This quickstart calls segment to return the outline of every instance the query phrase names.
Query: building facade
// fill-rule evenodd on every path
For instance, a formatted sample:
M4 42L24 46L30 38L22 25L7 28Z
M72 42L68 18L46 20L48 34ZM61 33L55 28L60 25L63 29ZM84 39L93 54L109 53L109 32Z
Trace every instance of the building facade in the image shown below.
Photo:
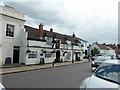
M23 36L22 36L24 32L23 33L25 19L24 18L24 14L14 10L14 9L6 7L0 6L0 26L1 24L0 31L0 62L1 60L0 64L9 64L18 63L22 62L19 60L23 60L20 58L23 57L21 53L22 53L22 49L21 48L23 45Z
M26 14L17 11L12 8L0 6L0 26L1 24L0 31L0 64L3 65L18 63L27 65L32 64L40 64L56 62L71 61L77 60L81 60L83 57L86 50L86 45L87 41L81 39L75 36L75 34L71 35L66 35L55 32L54 32L52 28L49 30L45 30L43 29L43 25L41 24L36 28L29 26L25 25L25 20L24 15Z
M24 63L27 65L28 64L35 64L48 63L57 62L70 61L79 60L83 59L84 53L84 49L82 49L86 46L81 46L81 44L86 43L87 43L87 41L80 39L77 37L75 37L75 34L74 34L70 36L71 35L66 35L54 32L52 28L48 31L43 29L43 25L41 24L40 24L38 29L36 28L34 28L29 26L25 26L25 29L27 33L27 38L26 42L27 40L26 54L26 58Z

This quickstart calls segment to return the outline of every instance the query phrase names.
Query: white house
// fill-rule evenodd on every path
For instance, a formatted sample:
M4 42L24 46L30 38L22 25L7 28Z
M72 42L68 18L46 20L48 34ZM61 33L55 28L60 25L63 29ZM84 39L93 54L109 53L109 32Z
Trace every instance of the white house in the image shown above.
M103 44L101 44L97 42L96 42L92 44L89 49L90 49L90 51L95 48L97 48L100 52L100 54L109 55L115 55L115 50L110 47Z
M19 12L10 7L6 6L5 7L1 6L0 7L0 62L1 60L0 64L7 64L20 63L22 59L20 58L24 56L22 54L23 38L24 34L25 34L23 30L24 28L24 24L25 20L24 17L24 13Z

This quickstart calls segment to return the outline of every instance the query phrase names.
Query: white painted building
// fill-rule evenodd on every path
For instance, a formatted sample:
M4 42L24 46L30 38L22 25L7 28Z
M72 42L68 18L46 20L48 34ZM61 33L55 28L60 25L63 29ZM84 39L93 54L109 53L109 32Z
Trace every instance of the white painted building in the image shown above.
M96 42L92 44L89 49L90 49L90 51L95 48L97 48L100 52L100 54L107 55L115 55L115 50L105 45L104 45Z
M34 28L30 26L25 26L26 31L28 34L27 40L28 44L27 42L27 47L26 52L27 50L31 51L25 54L27 54L26 63L24 64L38 64L44 61L45 63L58 62L67 61L78 60L83 59L83 54L84 50L82 46L81 48L81 44L80 40L82 40L82 44L85 43L87 43L87 41L80 39L76 37L74 36L76 35L70 36L71 35L66 35L54 32L53 33L53 29L50 29L50 31L46 30L43 30L43 26L44 25L40 24L38 29L36 28ZM35 55L32 55L36 57L30 57L33 53ZM34 53L35 52L37 53Z
M0 6L0 59L1 63L0 64L9 64L18 63L22 62L19 60L23 60L20 58L23 57L21 53L22 53L23 39L24 34L25 34L23 30L24 28L24 24L25 20L24 18L24 14L20 12L14 10L13 8Z
M46 30L43 30L43 26L41 23L38 28L39 29L24 25L25 22L24 13L19 12L7 6L7 7L0 6L0 26L1 24L0 31L0 64L2 65L18 63L27 65L32 64L39 64L46 63L59 62L66 61L79 60L83 58L83 52L86 50L84 49L86 46L84 45L84 47L81 45L85 44L88 42L77 37L73 34L73 36L61 34L59 33L53 32L53 30L51 27L50 31Z

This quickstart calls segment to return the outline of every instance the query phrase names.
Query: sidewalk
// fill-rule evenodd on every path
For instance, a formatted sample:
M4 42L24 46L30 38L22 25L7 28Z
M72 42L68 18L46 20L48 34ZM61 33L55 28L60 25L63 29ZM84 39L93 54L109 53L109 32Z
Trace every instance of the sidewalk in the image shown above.
M69 62L55 63L54 66L52 63L43 65L31 65L27 66L19 64L17 65L18 64L15 65L3 66L1 70L0 71L0 75L4 75L9 74L23 72L30 71L43 69L48 68L56 67L63 66L67 65L76 64L87 62L89 61L86 59L83 60L79 61L74 61L74 62L73 64L70 60Z

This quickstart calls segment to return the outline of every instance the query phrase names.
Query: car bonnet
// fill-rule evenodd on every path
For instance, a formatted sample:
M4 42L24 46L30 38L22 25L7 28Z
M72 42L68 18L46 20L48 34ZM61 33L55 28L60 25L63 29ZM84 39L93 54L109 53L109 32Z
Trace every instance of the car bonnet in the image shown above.
M97 77L94 75L92 75L89 81L88 88L118 88L118 84L113 83L105 80Z

